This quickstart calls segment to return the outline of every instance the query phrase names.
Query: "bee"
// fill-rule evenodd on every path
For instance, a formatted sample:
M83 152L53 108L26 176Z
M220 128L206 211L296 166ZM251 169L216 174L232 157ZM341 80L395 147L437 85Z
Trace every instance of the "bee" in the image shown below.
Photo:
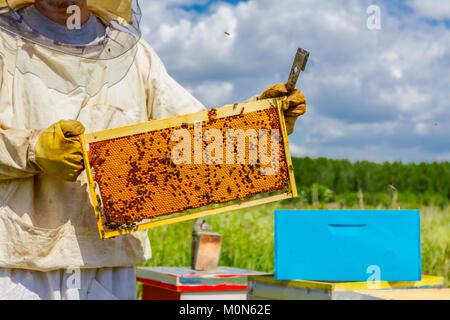
M218 180L215 185L217 187L219 187L221 185L222 181L220 180Z
M227 191L230 195L232 192L232 188L229 186L228 185Z
M209 122L210 121L214 121L216 119L217 115L217 110L213 108L214 109L211 109L208 113Z
M195 190L199 191L201 188L201 186L197 184L195 186Z

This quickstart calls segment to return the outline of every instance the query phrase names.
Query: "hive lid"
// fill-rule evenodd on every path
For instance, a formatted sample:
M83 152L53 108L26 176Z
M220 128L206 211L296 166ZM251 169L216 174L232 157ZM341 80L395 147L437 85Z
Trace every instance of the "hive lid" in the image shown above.
M267 275L267 273L249 270L226 267L221 267L214 271L202 272L193 270L188 267L176 267L172 268L166 267L137 267L137 280L147 284L166 288L176 290L188 291L187 286L195 287L212 286L216 287L221 286L221 290L226 289L226 288L235 290L240 289L246 289L248 282L248 276L263 275Z

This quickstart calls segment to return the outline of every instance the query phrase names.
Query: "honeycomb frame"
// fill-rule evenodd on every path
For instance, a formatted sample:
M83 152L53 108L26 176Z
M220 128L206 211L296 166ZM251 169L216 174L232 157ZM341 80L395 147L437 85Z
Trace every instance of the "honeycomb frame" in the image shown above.
M221 108L159 120L154 120L144 123L90 133L80 136L83 151L83 155L92 203L94 208L100 238L105 239L161 226L191 220L240 209L297 197L297 190L292 162L289 150L288 136L282 108L282 98L276 98L226 106ZM275 115L273 122L280 130L281 151L279 156L285 164L284 175L286 182L284 187L265 192L256 193L244 198L243 196L210 203L187 209L199 209L199 212L191 213L185 213L186 210L159 216L152 219L142 219L137 223L111 230L111 224L107 220L108 215L104 212L110 210L114 205L114 200L108 200L102 192L98 179L98 160L103 165L109 163L103 159L97 160L97 165L92 165L96 155L92 155L92 150L105 143L117 143L122 139L171 129L192 126L198 123L209 123L213 121L244 117L247 113L270 112ZM276 190L283 193L271 195L256 199L246 199L254 195L264 195ZM143 200L149 190L145 187L138 187L137 192ZM212 204L221 205L214 208L205 208ZM229 203L238 199L238 203ZM146 139L142 138L142 142L144 145ZM161 203L165 200L161 198Z

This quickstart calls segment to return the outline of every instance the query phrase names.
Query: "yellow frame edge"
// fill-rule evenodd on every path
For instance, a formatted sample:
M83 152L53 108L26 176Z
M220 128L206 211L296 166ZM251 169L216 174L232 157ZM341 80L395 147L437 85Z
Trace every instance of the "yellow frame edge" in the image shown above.
M79 137L83 152L83 157L85 166L86 174L88 179L89 189L91 195L92 203L94 207L94 210L97 222L98 229L100 237L103 241L106 237L106 234L104 230L102 219L102 215L103 215L100 204L99 204L96 191L95 190L95 184L93 180L92 172L89 161L84 137L83 135Z
M83 135L84 143L88 144L101 141L124 137L125 136L134 135L167 128L181 126L185 123L192 124L197 122L201 122L209 120L208 114L212 110L206 110L200 112L177 116L165 119L153 120L137 124L115 128L89 133ZM216 119L263 110L276 106L281 108L281 101L286 98L275 98L243 103L241 104L230 105L215 109L217 113Z
M248 280L250 281L259 282L275 285L280 285L288 287L293 287L305 289L312 289L337 292L342 291L361 291L370 289L367 282L343 282L339 283L311 281L303 281L299 280L289 281L275 280L273 276L250 276ZM379 285L379 289L412 288L431 287L444 286L444 281L443 277L423 275L422 280L415 282L393 282L381 281L376 285Z

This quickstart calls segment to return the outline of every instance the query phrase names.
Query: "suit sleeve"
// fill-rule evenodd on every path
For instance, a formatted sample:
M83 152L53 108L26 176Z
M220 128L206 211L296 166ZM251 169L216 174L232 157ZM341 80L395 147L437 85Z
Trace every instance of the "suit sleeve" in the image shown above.
M0 131L0 180L6 180L28 178L36 175L39 171L36 165L35 165L30 161L34 156L33 146L39 136L37 131L33 131L14 129L2 129Z
M38 168L29 160L34 157L34 151L33 147L37 141L40 131L36 130L26 130L10 128L0 121L0 180L7 180L27 178L34 176L39 172ZM4 67L3 59L0 56L0 87L4 85L3 81ZM0 115L5 112L4 108L0 103Z

